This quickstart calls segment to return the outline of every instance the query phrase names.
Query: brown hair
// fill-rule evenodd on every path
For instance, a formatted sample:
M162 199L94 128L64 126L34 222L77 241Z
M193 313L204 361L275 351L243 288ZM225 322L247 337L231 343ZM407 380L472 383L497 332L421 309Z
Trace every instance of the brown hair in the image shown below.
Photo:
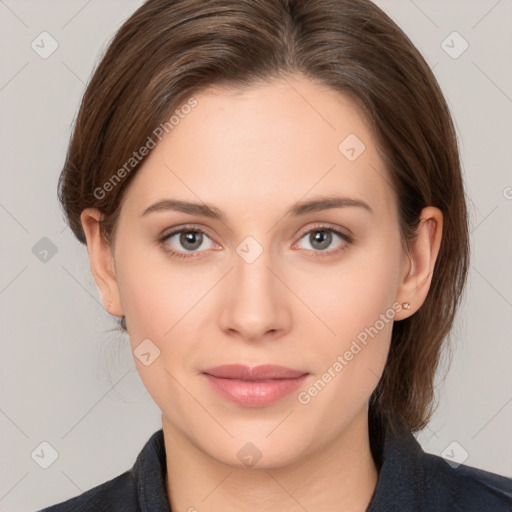
M83 97L59 183L59 198L70 227L80 242L86 243L80 220L82 209L95 206L103 215L101 230L106 241L113 243L124 192L143 161L132 161L131 169L126 166L136 151L147 143L157 127L168 123L169 116L193 94L214 85L240 87L289 74L299 74L329 86L352 99L369 120L398 198L400 231L404 240L414 237L422 208L431 205L439 208L444 216L443 237L428 296L420 309L409 318L394 323L388 360L381 379L372 396L372 405L385 419L397 414L411 432L427 425L433 411L433 381L443 341L450 331L466 279L469 262L469 247L466 204L455 131L447 105L436 80L428 65L404 33L382 10L367 0L148 0L119 29L94 73ZM120 325L126 331L124 316Z

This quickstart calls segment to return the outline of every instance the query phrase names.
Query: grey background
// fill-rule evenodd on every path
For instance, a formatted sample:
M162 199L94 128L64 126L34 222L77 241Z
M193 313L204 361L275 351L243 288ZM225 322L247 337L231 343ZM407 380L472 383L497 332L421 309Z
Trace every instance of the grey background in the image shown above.
M57 179L65 156L71 126L90 73L112 35L141 2L132 0L46 1L0 0L0 42L1 176L0 203L1 247L0 303L2 322L0 373L2 392L0 399L1 456L0 501L1 511L30 511L72 497L127 470L150 435L160 427L160 413L141 384L135 369L127 338L110 330L116 325L101 304L100 294L91 275L86 248L76 241L62 219L56 196ZM511 0L446 1L408 0L381 0L377 2L404 30L430 63L446 96L457 125L471 214L472 262L466 296L453 333L453 360L445 381L441 370L438 380L439 407L429 426L417 437L426 451L457 460L468 454L464 463L512 477L512 374L511 370L512 246L512 178L510 170L512 141ZM49 32L59 45L54 54L43 60L30 46L43 30ZM455 30L469 43L469 48L456 59L449 56L440 44ZM51 450L39 444L46 440L59 455L46 470L35 462L51 456ZM462 48L460 39L447 39L452 52ZM58 252L49 252L43 262L41 250L50 246L45 236Z

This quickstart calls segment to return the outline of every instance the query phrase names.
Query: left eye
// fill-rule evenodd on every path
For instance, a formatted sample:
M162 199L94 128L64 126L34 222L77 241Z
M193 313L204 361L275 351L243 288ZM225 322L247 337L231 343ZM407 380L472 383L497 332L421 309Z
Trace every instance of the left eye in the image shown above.
M325 252L329 253L336 252L343 249L343 248L352 241L348 236L332 228L323 228L316 228L305 233L301 239L306 239L310 246L305 248L317 252ZM343 243L341 248L328 251L327 250L336 238L340 239Z

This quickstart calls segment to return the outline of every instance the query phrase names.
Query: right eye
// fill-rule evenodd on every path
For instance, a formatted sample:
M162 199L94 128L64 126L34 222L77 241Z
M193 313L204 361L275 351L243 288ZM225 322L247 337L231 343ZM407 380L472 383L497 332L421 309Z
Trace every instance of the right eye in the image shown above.
M215 247L218 247L202 229L195 227L183 227L169 232L159 240L164 250L172 256L182 258L194 258L198 256L193 255L208 249L208 247L204 247L207 239L211 241ZM202 246L204 250L199 250Z

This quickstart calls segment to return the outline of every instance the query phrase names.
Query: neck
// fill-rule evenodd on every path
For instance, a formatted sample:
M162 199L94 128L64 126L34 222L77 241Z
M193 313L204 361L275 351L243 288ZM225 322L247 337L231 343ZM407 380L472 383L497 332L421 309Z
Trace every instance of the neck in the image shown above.
M173 511L210 512L218 511L261 512L280 510L282 512L306 510L342 510L348 512L365 512L378 480L378 472L371 455L368 431L368 412L366 406L332 442L306 457L286 466L264 469L240 469L223 463L213 458L197 447L168 421L162 417L165 447L167 456L167 491Z

